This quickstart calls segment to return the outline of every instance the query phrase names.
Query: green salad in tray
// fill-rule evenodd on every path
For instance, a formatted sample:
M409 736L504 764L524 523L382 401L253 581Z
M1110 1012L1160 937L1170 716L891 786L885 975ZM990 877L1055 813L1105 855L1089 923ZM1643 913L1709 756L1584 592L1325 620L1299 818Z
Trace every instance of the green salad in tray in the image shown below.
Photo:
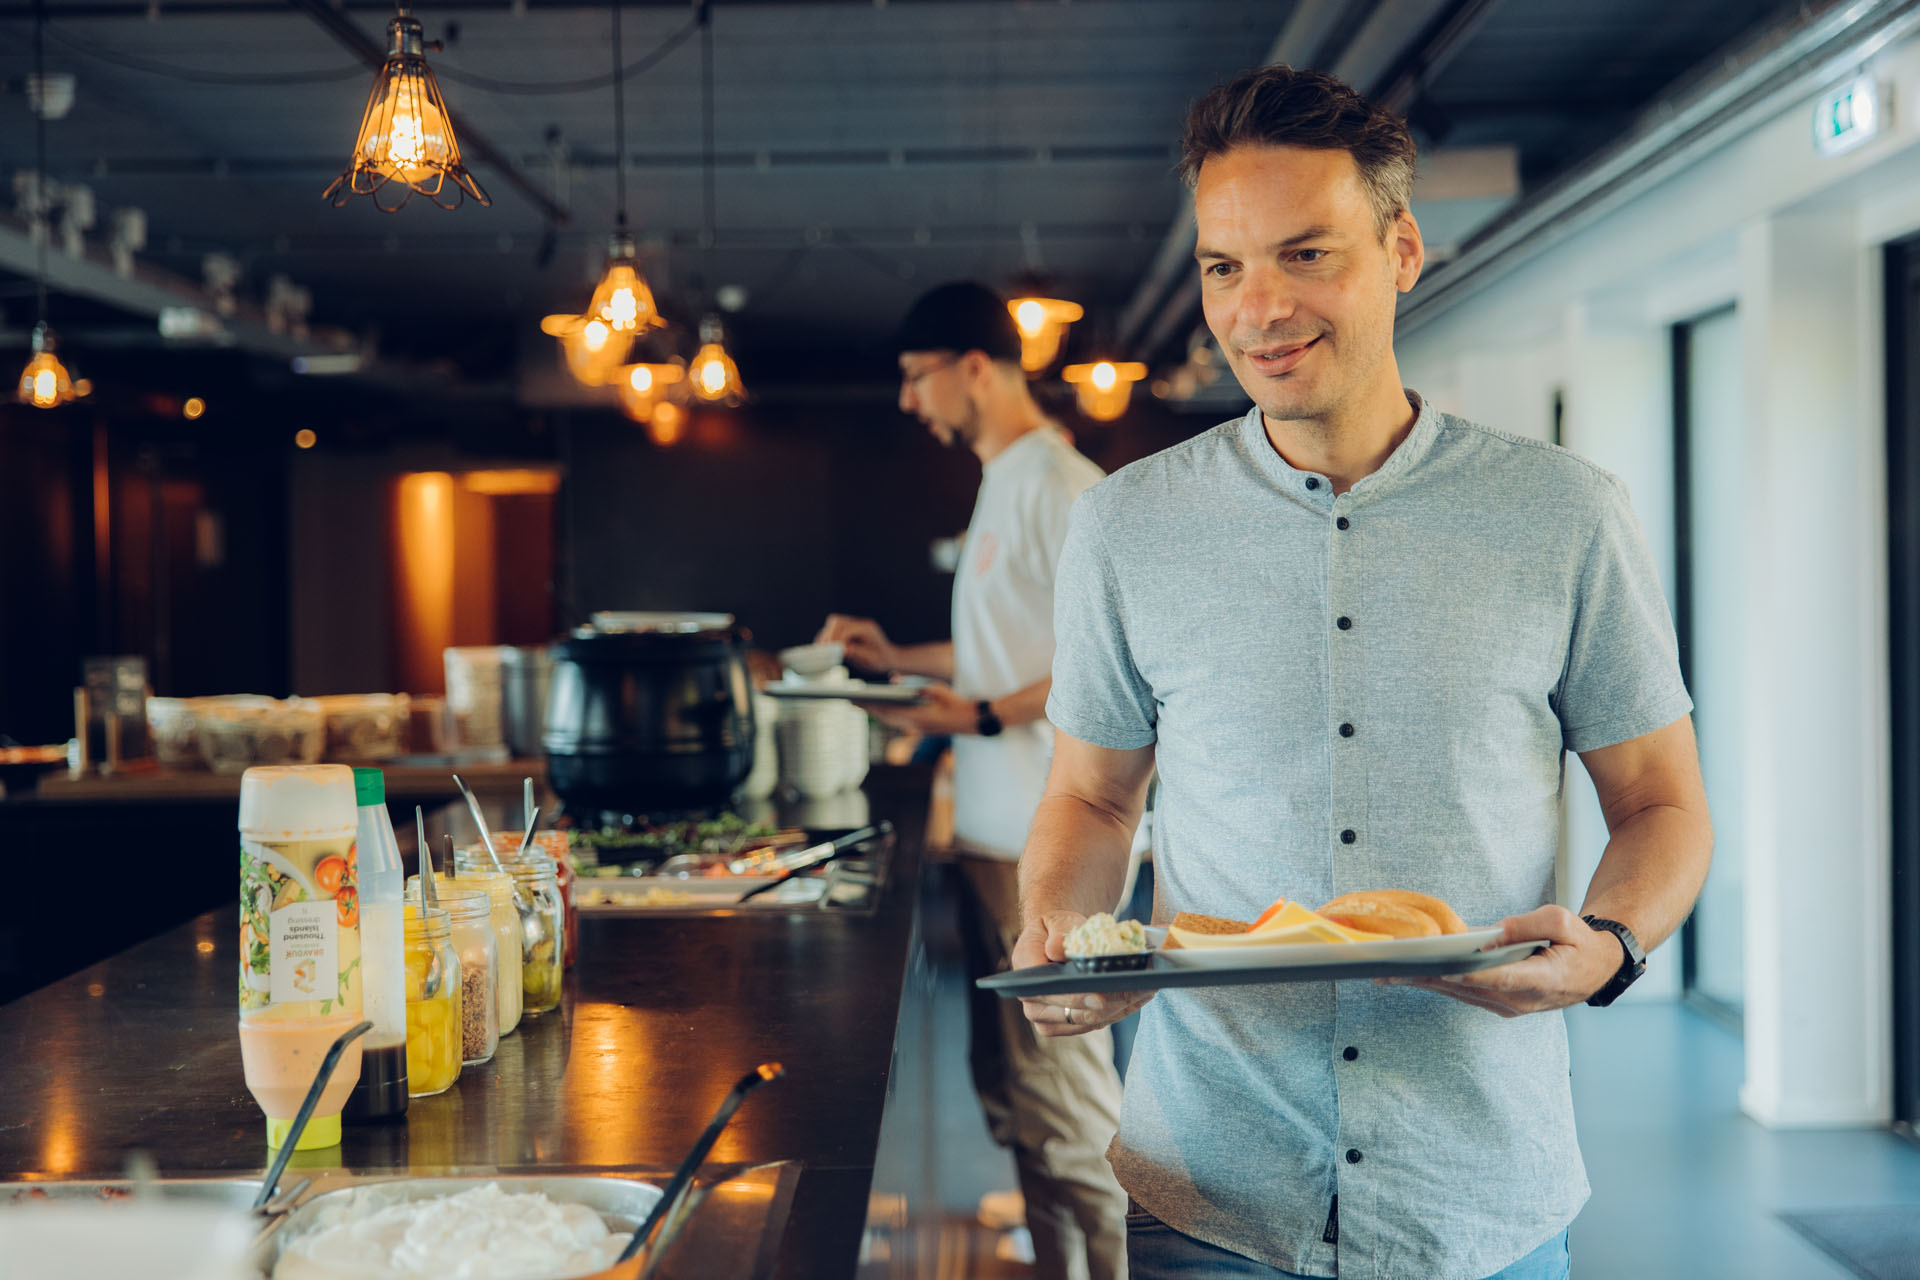
M572 848L583 862L615 863L656 862L680 855L734 855L763 845L780 833L776 827L749 821L733 813L726 813L712 819L640 824L633 827L603 827L596 830L574 829L568 832ZM582 869L584 874L595 874L590 865ZM617 872L617 868L603 868L602 873Z

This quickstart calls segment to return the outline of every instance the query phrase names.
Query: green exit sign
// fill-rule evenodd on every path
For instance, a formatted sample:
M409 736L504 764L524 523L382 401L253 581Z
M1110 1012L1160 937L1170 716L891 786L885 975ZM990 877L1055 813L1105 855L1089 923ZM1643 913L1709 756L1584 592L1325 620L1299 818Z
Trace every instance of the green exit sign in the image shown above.
M1824 155L1838 155L1856 148L1881 132L1887 113L1887 103L1879 82L1873 76L1863 75L1826 95L1816 104L1813 122L1815 147Z

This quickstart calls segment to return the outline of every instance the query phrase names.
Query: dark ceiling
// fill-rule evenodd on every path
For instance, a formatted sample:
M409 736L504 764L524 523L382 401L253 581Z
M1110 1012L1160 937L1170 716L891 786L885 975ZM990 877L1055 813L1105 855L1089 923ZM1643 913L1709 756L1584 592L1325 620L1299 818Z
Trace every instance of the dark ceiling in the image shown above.
M626 79L629 212L668 314L691 324L720 284L743 286L747 303L735 318L745 367L778 365L788 380L870 364L900 310L920 288L961 275L1003 284L1033 268L1090 308L1081 346L1112 333L1182 208L1171 150L1186 103L1217 81L1265 58L1284 32L1295 36L1301 62L1363 68L1363 90L1397 89L1427 148L1513 148L1523 194L1619 134L1670 85L1797 4L1713 0L1029 0L713 4L715 239L702 248L701 50L691 4L626 2L623 61L653 63ZM223 251L242 264L241 294L257 299L277 272L312 290L314 323L378 332L383 352L458 359L473 377L493 377L531 343L540 314L583 306L615 211L609 6L533 1L415 9L444 51L430 56L452 109L519 172L474 164L494 203L447 213L418 202L393 215L319 199L348 153L371 75L327 28L331 2L47 0L46 63L78 79L73 112L46 127L53 178L92 187L101 214L89 242L102 242L111 209L138 206L150 222L144 261L198 283L205 254ZM0 165L32 169L34 128L21 88L32 65L32 5L2 3ZM1514 198L1493 189L1432 206L1433 223L1455 244ZM391 8L352 2L344 16L377 42ZM31 322L31 301L12 288L4 329L16 336ZM524 186L567 212L558 227ZM84 346L88 307L68 343Z

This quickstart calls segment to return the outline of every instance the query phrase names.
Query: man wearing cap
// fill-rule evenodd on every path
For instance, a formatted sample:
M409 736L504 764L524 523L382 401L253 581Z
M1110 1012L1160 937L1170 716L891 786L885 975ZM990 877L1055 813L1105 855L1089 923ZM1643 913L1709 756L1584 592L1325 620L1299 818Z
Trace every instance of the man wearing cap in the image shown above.
M910 307L899 332L900 405L945 446L970 449L983 465L981 486L955 570L951 640L900 646L872 619L833 615L817 640L844 643L849 661L866 669L936 677L922 706L872 709L887 723L953 739L955 843L974 927L969 940L970 978L1003 969L1020 930L1016 866L1046 780L1053 732L1045 717L1053 652L1053 584L1071 505L1103 475L1039 409L1022 372L1018 334L1003 300L981 284L957 281L932 290ZM1125 1200L1104 1154L1118 1124L1120 1089L1109 1032L1063 1040L1040 1037L1015 1004L975 990L972 1021L974 1078L994 1137L1014 1151L1039 1276L1105 1278L1125 1275Z

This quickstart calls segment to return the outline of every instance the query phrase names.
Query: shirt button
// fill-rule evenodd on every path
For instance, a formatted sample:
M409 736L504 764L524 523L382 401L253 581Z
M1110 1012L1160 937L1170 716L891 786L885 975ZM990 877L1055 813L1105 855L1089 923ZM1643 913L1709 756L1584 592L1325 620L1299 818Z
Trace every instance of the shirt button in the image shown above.
M1350 723L1344 723L1339 726L1339 734L1344 738L1349 738L1354 736L1355 731L1354 726Z
M1358 834L1352 829L1345 829L1340 834L1341 842L1348 845L1355 843Z
M1346 1161L1350 1164L1357 1164L1361 1162L1363 1158L1362 1153L1357 1149L1349 1149L1345 1154Z
M1336 624L1338 628L1343 631L1350 629L1352 625L1351 618L1344 616L1338 618Z
M1348 518L1344 517L1339 517L1336 522L1336 528L1343 531L1349 529L1350 525Z
M1305 487L1310 491L1318 489L1320 484L1318 478L1309 476L1305 481Z
M1346 1061L1351 1062L1356 1060L1358 1056L1358 1052L1357 1047L1349 1046L1342 1051L1342 1056Z

